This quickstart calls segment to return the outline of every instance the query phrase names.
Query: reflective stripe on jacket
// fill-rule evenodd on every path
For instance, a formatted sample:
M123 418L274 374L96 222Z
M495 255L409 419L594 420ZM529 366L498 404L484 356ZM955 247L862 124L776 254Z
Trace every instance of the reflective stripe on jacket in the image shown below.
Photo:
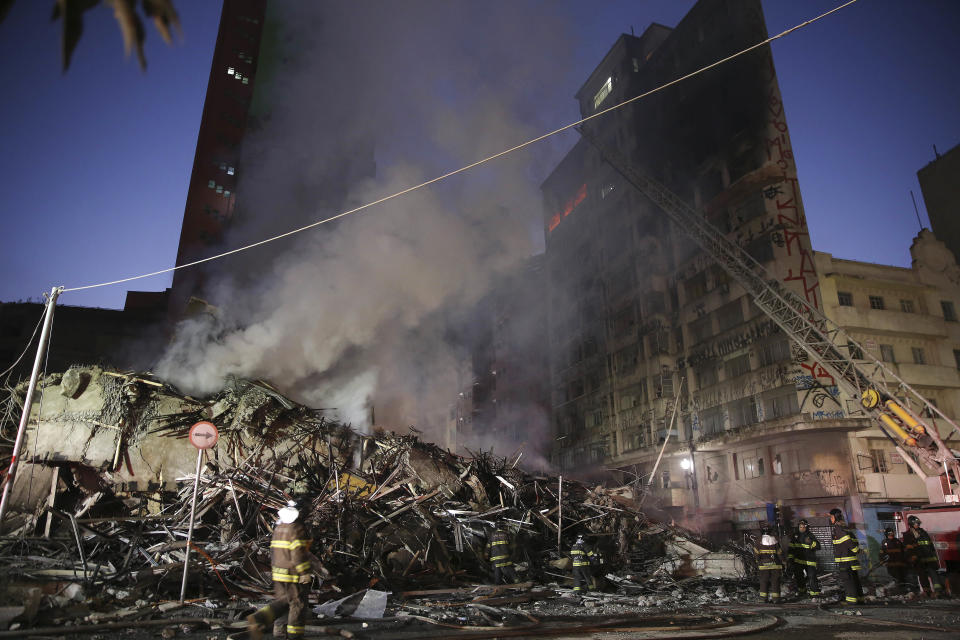
M574 567L590 566L596 557L596 553L584 543L582 544L574 544L570 552L570 556Z
M778 541L768 545L761 542L754 544L754 552L757 560L758 570L776 570L783 569L783 565L782 552Z
M911 527L903 534L903 543L908 557L916 564L936 564L939 568L939 560L934 546L932 540L927 532L922 527L915 531Z
M274 530L271 546L272 579L277 582L309 582L311 578L311 565L309 550L312 540L307 537L304 527L298 522L286 524L280 523Z
M798 564L809 566L817 566L816 551L821 545L809 530L803 533L798 530L794 532L791 538L789 558Z
M507 533L503 531L495 531L489 540L487 546L487 550L490 557L490 562L496 567L501 567L510 566L514 563L510 560L512 553L512 543L511 536Z
M849 567L855 570L860 570L858 559L859 544L853 529L848 527L845 523L836 522L832 528L832 539L834 547L834 552L835 560L838 564L845 565L852 565Z
M882 557L886 558L886 563L888 567L897 567L905 565L904 548L904 544L898 539L885 538L882 543L881 547Z

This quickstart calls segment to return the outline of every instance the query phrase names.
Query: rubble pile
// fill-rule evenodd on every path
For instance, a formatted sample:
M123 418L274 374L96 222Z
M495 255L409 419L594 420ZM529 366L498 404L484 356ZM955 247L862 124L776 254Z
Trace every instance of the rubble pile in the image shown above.
M84 587L106 601L149 602L177 595L185 557L197 452L185 441L190 426L198 420L211 420L221 433L216 447L203 453L187 595L221 599L258 597L271 590L269 543L278 508L295 499L315 541L312 547L328 598L372 587L396 593L405 589L473 585L489 581L485 551L486 539L497 521L503 520L515 537L517 569L522 581L563 584L570 571L566 554L576 534L586 534L604 559L609 579L620 595L658 600L683 589L692 576L735 578L749 570L738 552L714 553L688 532L651 521L639 505L640 487L592 487L555 476L528 472L518 466L520 456L505 458L482 452L463 458L420 440L413 432L403 435L382 431L362 435L332 418L329 411L303 408L263 381L231 380L223 391L206 400L193 399L150 377L81 367L43 379L43 401L34 406L16 485L22 500L0 544L4 581L51 580L83 584L80 592L58 596L61 607L78 600ZM23 388L8 390L3 434L10 434Z

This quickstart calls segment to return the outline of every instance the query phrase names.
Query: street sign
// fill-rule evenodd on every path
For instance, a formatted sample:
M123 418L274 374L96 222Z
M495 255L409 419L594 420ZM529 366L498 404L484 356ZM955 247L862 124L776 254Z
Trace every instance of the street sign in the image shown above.
M217 428L211 423L207 421L201 421L196 423L190 428L189 435L189 440L192 445L198 449L209 449L214 447L219 437Z

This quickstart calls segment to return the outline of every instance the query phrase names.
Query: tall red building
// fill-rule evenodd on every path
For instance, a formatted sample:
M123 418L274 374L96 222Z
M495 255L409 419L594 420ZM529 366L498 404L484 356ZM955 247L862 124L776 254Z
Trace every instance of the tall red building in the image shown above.
M178 265L206 257L216 252L221 239L234 214L241 145L246 130L253 97L267 0L224 0L198 137L194 163L189 186L176 261ZM185 269L175 272L171 294L171 312L176 316L183 310L190 296L199 290L203 277L203 269Z

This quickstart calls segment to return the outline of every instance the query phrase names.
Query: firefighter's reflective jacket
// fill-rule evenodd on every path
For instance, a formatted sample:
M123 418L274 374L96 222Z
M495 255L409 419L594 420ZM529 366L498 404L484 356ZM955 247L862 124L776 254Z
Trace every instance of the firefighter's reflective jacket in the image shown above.
M811 566L817 566L816 550L821 546L814 535L808 530L802 533L798 529L793 532L789 546L789 558L794 562L800 565Z
M271 543L272 569L272 578L274 582L307 583L311 581L311 562L309 554L309 550L312 540L307 537L304 527L298 521L287 524L278 524L274 531Z
M580 542L573 545L570 552L573 567L583 567L590 566L598 561L598 557L594 550L589 547L586 543Z
M858 554L859 550L859 543L852 527L840 522L836 522L832 528L832 538L834 549L835 562L839 565L848 566L854 570L860 570Z
M764 535L759 542L754 543L754 553L757 561L757 565L758 570L778 570L783 569L783 564L782 551L779 542L774 536Z
M904 554L905 548L903 542L896 538L885 538L882 543L881 548L881 559L886 561L887 567L900 567L905 566L905 558Z
M903 536L903 542L906 555L914 565L931 564L939 568L939 562L935 548L929 535L922 527L915 530L911 528L906 531Z
M496 567L501 567L510 566L513 564L511 560L513 550L513 546L511 537L508 532L497 530L491 536L487 545L487 551L491 563Z

